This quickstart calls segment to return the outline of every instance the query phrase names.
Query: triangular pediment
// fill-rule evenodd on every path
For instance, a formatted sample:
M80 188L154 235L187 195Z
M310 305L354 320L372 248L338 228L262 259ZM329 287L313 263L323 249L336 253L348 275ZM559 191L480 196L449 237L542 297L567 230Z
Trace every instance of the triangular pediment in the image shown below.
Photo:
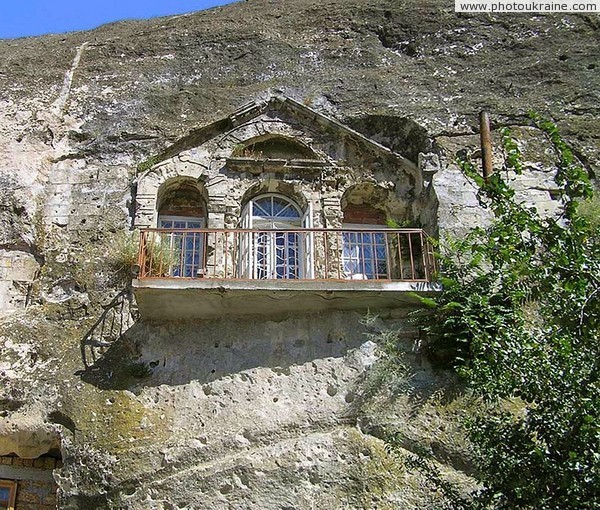
M209 151L215 157L228 158L233 166L252 163L243 159L252 160L263 159L272 167L279 160L293 160L292 166L310 166L310 161L316 166L355 164L361 159L368 165L379 159L393 159L396 166L416 177L417 165L400 154L304 104L285 96L272 96L266 100L248 103L230 115L193 131L169 147L164 152L147 160L153 165L171 158L176 158L186 153ZM145 170L151 165L146 164Z

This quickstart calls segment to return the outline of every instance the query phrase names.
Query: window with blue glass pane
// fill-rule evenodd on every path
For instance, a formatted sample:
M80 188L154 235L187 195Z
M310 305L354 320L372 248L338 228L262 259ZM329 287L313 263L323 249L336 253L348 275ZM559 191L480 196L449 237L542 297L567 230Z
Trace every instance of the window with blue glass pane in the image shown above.
M300 212L292 202L281 197L273 196L267 196L254 200L253 204L254 210L254 216L265 218L300 218Z
M163 232L161 240L163 247L168 253L167 261L171 264L167 272L169 276L178 277L193 277L198 276L205 266L204 255L205 240L206 236L204 232L182 231L176 231L172 232ZM181 229L190 230L203 228L204 224L203 219L182 217L178 218L161 217L159 221L159 227L167 229Z
M343 242L343 265L346 276L353 279L388 279L387 248L385 232L356 232L345 232L342 234Z
M298 206L286 197L274 195L265 195L252 199L243 212L248 215L244 224L260 231L252 234L253 238L252 243L243 244L253 247L253 253L247 251L245 255L245 265L247 273L258 279L296 279L301 277L301 251L300 234L293 232L287 232L283 230L298 228L302 225L302 215Z
M11 480L0 480L0 509L5 510L13 510L16 493L16 482Z
M295 279L300 277L299 252L299 243L298 234L281 232L259 232L256 237L256 278L261 279L283 278L284 279Z

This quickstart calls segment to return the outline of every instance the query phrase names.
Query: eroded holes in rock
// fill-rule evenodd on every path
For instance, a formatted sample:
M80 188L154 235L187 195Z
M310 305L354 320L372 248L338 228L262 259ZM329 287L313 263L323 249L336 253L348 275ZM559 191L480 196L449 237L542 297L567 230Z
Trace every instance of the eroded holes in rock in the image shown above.
M125 486L121 491L124 496L126 497L130 497L134 495L136 491L135 487L133 486Z
M338 393L338 389L336 386L330 385L327 387L327 391L328 395L333 397L334 396Z
M596 65L592 63L587 66L588 71L589 70L594 70L596 67Z
M60 411L52 411L48 416L48 421L56 424L61 425L67 429L72 433L75 434L76 426L73 420L67 415Z
M0 417L4 417L13 412L17 410L23 406L25 402L23 400L11 398L4 399L0 399ZM2 371L2 376L4 373Z
M224 485L220 487L219 492L220 490L221 494L230 494L233 489L232 485L228 484L224 484Z
M341 342L344 341L344 335L342 332L334 330L329 332L328 335L326 342L329 344L337 342Z
M160 364L160 360L155 360L157 361L150 362L149 365L150 368L154 368Z
M353 392L348 392L345 396L344 400L345 400L346 403L350 403L354 402L355 398L355 396Z
M211 387L206 385L204 386L203 387L203 391L206 396L209 396L213 394L213 391Z
M569 57L567 55L563 54L558 57L558 58L560 61L564 61L568 60Z
M273 402L276 403L280 400L279 399L278 397L273 397Z

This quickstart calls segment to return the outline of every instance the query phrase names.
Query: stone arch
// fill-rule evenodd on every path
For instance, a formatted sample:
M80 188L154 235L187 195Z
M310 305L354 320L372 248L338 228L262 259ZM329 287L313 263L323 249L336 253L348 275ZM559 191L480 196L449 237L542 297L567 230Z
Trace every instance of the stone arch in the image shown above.
M149 228L157 225L158 218L159 202L179 187L187 187L189 192L193 193L195 186L203 198L205 208L208 208L211 204L207 190L204 184L206 178L203 173L206 169L200 165L177 165L174 161L170 160L157 165L138 177L135 193L135 216L134 223L136 227Z
M359 182L348 187L343 193L340 203L343 223L352 223L378 225L384 225L391 221L402 226L414 223L412 216L410 203L399 198L393 190L372 182Z
M390 191L373 183L363 182L350 186L344 193L341 200L341 207L344 223L375 224L384 224L389 219L390 213Z
M208 213L208 194L203 184L194 178L186 176L179 176L168 179L159 186L156 196L156 212L158 216L172 216L204 218L206 220Z
M56 508L56 501L58 486L52 470L62 467L62 438L75 432L75 425L71 419L58 410L47 414L39 409L29 409L25 414L16 413L8 417L0 427L0 470L1 486L5 494L8 488L8 508ZM6 498L3 498L0 508L6 508Z
M295 138L273 133L269 133L251 138L236 146L232 152L231 157L258 157L262 159L284 159L291 160L295 159L306 160L318 160L320 159L314 151L309 147Z
M251 200L260 195L267 194L274 194L281 195L288 198L297 204L303 212L308 208L308 201L298 186L293 183L276 180L270 180L252 184L243 195L240 205L242 208Z
M298 279L312 274L312 250L306 251L306 238L294 232L294 229L312 227L311 208L306 206L306 201L290 184L274 181L253 186L245 193L241 205L240 226L245 229L260 229L259 235L243 233L239 244L242 247L240 265L242 276L254 279Z

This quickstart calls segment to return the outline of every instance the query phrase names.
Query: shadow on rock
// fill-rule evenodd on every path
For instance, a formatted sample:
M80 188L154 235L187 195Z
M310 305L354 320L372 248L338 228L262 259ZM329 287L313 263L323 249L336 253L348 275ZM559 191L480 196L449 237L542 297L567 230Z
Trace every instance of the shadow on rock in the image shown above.
M325 358L340 358L366 341L360 314L353 312L338 312L326 314L311 314L272 318L266 321L264 317L248 318L161 322L136 322L94 358L94 363L87 363L85 370L78 372L83 380L102 389L126 389L136 392L147 386L180 385L195 381L203 384L253 368L267 367L278 373L290 373L290 367Z

